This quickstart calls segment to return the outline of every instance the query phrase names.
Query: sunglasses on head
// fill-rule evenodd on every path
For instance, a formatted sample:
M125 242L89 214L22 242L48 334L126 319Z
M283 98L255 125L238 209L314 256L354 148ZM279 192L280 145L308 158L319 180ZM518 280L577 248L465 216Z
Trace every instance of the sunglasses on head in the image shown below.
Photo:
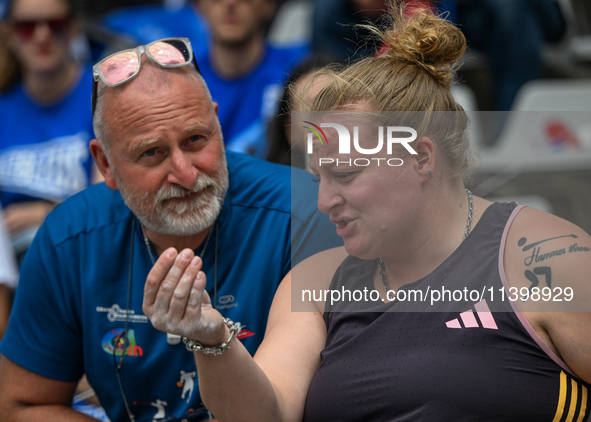
M98 82L100 79L106 86L113 87L126 83L138 75L141 65L141 59L143 52L158 66L165 68L174 68L188 65L193 63L198 73L200 73L197 63L194 59L193 52L189 39L185 38L165 38L145 45L115 53L103 59L93 66L92 114L94 115L96 105Z
M22 21L15 20L13 23L14 30L17 36L25 40L30 40L34 34L37 27L41 25L47 25L54 36L55 35L63 35L66 31L70 23L70 17L62 18L34 20L20 20Z

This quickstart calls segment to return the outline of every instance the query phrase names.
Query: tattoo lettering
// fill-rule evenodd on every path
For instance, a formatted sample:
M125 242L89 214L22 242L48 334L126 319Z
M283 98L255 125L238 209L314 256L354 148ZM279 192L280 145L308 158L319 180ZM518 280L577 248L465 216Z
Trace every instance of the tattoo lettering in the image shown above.
M519 247L523 246L522 251L527 251L532 249L532 254L524 259L524 264L528 266L554 257L563 255L567 253L582 252L587 252L591 250L591 247L578 246L578 243L571 244L568 249L563 248L557 249L547 253L541 253L541 248L537 245L548 241L566 237L577 238L579 237L575 234L560 236L551 238L525 245L527 242L527 238L523 237L517 242ZM534 277L534 274L530 275Z
M591 248L587 247L579 247L577 243L573 243L569 248L569 253L577 252L582 251L587 251L587 252L591 250Z
M533 249L532 255L524 259L524 263L527 267L533 263L543 261L552 257L561 255L566 254L566 250L563 248L547 253L540 255L540 248L538 247Z

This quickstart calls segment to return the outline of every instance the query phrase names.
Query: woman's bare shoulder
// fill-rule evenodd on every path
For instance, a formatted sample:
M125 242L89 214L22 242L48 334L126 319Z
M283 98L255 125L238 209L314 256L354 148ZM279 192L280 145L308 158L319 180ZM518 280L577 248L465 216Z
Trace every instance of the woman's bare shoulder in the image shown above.
M505 259L506 269L521 272L526 269L530 269L544 265L567 271L570 266L588 265L591 261L591 238L584 230L572 223L557 216L533 208L525 207L517 214L508 232L505 247Z
M591 338L588 334L591 329L591 284L588 279L591 272L591 237L582 229L574 224L556 216L534 209L526 207L518 213L508 233L503 260L508 287L515 293L510 295L540 337L558 356L568 364L575 374L586 381L591 383Z

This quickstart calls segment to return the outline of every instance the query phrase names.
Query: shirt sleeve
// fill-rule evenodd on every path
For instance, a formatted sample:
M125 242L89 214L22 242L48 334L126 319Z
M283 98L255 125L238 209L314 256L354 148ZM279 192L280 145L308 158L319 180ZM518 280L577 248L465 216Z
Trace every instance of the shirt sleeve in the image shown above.
M27 253L21 271L21 277L7 331L0 345L0 351L9 359L20 366L42 376L63 381L76 381L83 375L82 340L79 306L80 287L75 276L77 259L79 252L71 240L58 243L53 240L46 222L39 231ZM59 250L69 248L73 250Z

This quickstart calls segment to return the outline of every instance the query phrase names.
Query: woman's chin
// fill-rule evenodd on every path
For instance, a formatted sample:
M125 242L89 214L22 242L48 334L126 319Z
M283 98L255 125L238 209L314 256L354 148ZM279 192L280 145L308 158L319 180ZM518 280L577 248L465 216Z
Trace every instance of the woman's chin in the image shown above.
M344 239L344 246L347 253L352 256L365 260L375 259L376 257L371 253L370 248L366 245L362 245L354 239Z

